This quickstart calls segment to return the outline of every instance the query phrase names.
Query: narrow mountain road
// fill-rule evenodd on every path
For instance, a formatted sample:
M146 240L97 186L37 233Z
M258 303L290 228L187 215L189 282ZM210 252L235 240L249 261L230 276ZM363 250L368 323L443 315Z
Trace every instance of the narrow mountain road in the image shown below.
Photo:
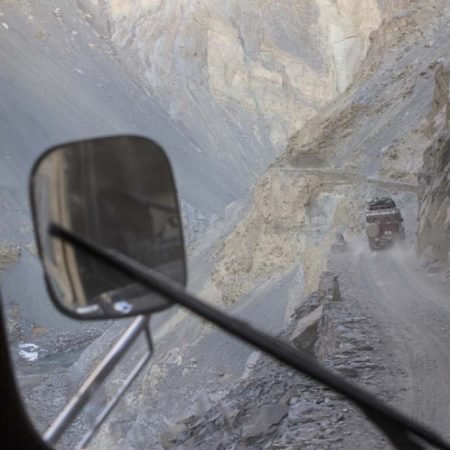
M351 245L351 250L342 257L346 261L341 266L340 282L343 294L358 302L376 321L389 358L397 367L388 369L398 374L391 386L385 386L387 391L392 391L391 403L411 417L425 423L446 437L450 439L450 291L440 279L438 274L427 274L415 256L412 249L398 247L381 251L371 251L362 243Z

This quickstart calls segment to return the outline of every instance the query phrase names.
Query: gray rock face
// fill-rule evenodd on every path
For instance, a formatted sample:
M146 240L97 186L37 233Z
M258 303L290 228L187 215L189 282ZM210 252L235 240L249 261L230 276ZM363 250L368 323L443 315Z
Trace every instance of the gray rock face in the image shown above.
M288 415L289 408L285 405L281 404L262 406L253 417L244 426L242 430L242 438L244 439L259 438L267 434L271 434L276 426L280 423L282 419Z
M305 317L299 320L292 334L292 342L299 348L306 351L312 352L318 336L318 332L317 329L320 318L321 319L323 312L323 306L318 306L317 308Z
M366 53L370 33L381 24L383 11L375 0L342 0L336 3L313 0L287 1L279 4L258 0L248 2L212 0L204 3L191 0L173 1L98 2L91 0L78 1L83 9L90 12L90 20L103 36L109 39L120 58L147 91L168 111L173 121L181 128L203 158L210 162L220 180L222 189L233 197L239 197L284 149L288 137L321 108L348 86L358 65Z
M419 178L420 188L419 192L420 202L418 239L418 246L419 252L435 265L429 269L433 271L442 268L446 269L448 278L450 275L450 102L450 70L448 66L439 65L436 70L435 77L435 85L432 109L428 117L429 128L428 133L431 142L424 152L424 164Z
M224 191L221 183L215 183L221 177L213 175L209 160L204 163L210 168L203 171L196 147L186 138L185 133L173 124L167 111L146 95L112 53L110 46L88 22L86 16L76 8L75 2L67 2L62 6L59 1L39 2L5 2L0 5L0 21L8 26L0 26L0 55L2 79L0 85L0 133L2 137L0 144L0 206L2 217L0 225L0 240L22 248L22 255L17 263L1 274L2 294L4 301L14 301L21 308L21 318L42 327L52 327L61 330L80 328L79 324L62 316L50 305L36 257L32 250L33 237L28 199L28 175L37 156L48 147L64 142L107 134L139 134L152 137L167 149L182 189L184 204L190 206L185 212L192 231L200 210L207 219L214 218L233 198L232 194ZM202 171L202 176L195 176L198 171ZM202 188L204 182L209 189Z

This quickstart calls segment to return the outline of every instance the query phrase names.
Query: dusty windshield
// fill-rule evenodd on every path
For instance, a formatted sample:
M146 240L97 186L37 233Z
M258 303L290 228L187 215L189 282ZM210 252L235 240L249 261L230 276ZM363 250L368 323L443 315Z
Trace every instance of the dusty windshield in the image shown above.
M188 259L189 289L213 304L314 355L321 363L450 439L450 192L449 97L450 87L449 8L444 0L384 2L369 0L325 2L319 0L174 2L126 1L31 2L0 2L0 210L0 283L12 353L23 399L37 429L43 434L94 367L129 325L128 321L79 322L61 315L49 300L37 256L28 201L27 178L34 160L48 147L78 139L123 133L151 137L166 150L176 177ZM345 399L176 307L151 318L155 353L91 443L90 448L168 449L173 448L390 448L370 422ZM85 411L55 448L73 448L130 373L130 368L146 350L145 342L137 341Z

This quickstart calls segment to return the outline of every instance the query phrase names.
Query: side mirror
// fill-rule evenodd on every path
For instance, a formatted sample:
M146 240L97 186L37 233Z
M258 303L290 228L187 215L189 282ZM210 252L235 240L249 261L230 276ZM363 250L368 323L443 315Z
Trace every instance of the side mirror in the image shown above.
M94 139L70 143L51 148L40 157L33 167L30 179L30 195L39 254L43 264L48 289L51 297L57 308L67 315L80 319L102 319L147 314L164 309L172 305L167 300L136 282L131 278L69 243L49 234L50 224L56 224L137 261L182 285L186 284L185 254L180 213L172 170L163 149L154 142L141 137L129 136L120 136Z

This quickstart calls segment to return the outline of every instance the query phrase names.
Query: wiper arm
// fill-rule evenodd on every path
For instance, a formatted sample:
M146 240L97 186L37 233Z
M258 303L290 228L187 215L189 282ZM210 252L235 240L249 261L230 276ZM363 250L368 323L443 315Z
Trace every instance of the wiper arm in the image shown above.
M421 444L421 440L439 449L450 450L450 444L429 428L409 418L405 415L376 398L375 396L324 367L310 355L277 338L254 328L244 321L234 318L206 303L186 291L184 287L149 268L116 251L100 245L78 234L54 224L50 224L49 233L89 253L98 259L125 273L156 292L170 299L173 303L181 305L200 316L212 322L225 331L249 343L280 361L320 382L348 398L362 410L371 422L377 426L397 449L406 450L417 450L426 448Z

